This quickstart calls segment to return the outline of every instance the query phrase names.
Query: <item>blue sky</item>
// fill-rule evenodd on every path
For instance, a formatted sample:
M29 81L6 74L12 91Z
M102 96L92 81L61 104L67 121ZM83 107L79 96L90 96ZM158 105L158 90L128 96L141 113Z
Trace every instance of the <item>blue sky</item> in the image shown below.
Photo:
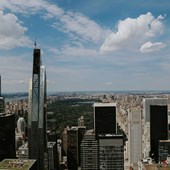
M49 0L0 0L0 73L2 77L2 92L17 92L28 91L29 82L32 72L32 56L35 40L37 41L37 45L42 51L42 63L46 66L48 91L72 91L101 90L170 90L170 2L166 0L163 2L160 0L152 0L148 1L142 0L132 0L130 1L124 0Z

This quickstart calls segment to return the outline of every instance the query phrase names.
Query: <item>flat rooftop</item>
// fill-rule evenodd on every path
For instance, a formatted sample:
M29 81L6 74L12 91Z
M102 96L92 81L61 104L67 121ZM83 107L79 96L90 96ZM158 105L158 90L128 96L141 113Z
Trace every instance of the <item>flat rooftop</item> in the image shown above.
M97 107L116 107L116 103L94 103L94 105L92 106Z
M26 160L12 159L4 159L4 160L0 162L0 170L29 170L36 161L37 160L30 159Z

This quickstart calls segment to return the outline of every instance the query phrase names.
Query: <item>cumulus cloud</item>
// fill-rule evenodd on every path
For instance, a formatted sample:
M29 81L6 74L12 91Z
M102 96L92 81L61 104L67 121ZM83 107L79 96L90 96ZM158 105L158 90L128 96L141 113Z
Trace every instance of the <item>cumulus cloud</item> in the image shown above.
M15 15L10 13L4 14L3 11L0 11L0 24L1 22L0 31L0 49L8 49L20 46L29 46L31 42L29 38L28 37L24 35L27 30L27 28L23 27L21 24L21 23Z
M39 13L43 19L47 20L48 19L53 19L53 23L52 26L56 29L68 34L72 33L74 34L83 40L92 42L96 44L101 42L104 41L104 37L108 36L111 32L110 30L102 27L98 24L92 20L82 14L68 11L66 11L63 9L54 4L44 0L21 0L23 1L15 0L1 0L1 4L0 9L3 10L7 9L10 10L15 13L21 13L27 15L31 15Z
M153 43L149 41L147 42L141 46L140 51L143 53L150 52L159 51L167 46L163 43L161 42L159 42Z
M117 26L117 32L113 32L107 37L105 41L101 47L101 52L113 52L119 50L136 46L141 46L145 41L162 33L163 33L163 25L162 20L165 18L162 16L161 15L156 18L149 12L148 13L138 16L140 17L134 18L127 18L124 20L119 21L118 25Z

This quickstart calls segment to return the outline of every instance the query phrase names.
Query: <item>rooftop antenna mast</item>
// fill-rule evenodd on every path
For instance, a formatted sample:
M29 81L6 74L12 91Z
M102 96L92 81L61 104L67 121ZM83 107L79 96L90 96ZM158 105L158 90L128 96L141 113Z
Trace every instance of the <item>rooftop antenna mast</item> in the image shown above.
M34 47L35 45L35 50L37 45L36 41L35 39Z

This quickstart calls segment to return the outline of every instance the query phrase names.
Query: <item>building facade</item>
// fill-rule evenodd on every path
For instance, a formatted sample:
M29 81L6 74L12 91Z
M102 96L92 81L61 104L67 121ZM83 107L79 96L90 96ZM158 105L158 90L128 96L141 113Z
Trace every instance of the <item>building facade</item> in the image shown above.
M150 131L151 147L150 156L155 159L156 162L158 162L158 146L159 140L167 140L168 138L168 110L167 105L151 105L150 108Z
M0 161L1 161L6 158L10 158L12 159L16 158L15 143L15 114L0 114Z
M146 122L150 122L150 106L153 105L168 105L168 98L144 98L143 101L143 114L144 124L145 126Z
M157 163L158 161L158 141L160 140L164 140L168 139L168 98L147 98L143 99L143 125L144 129L148 129L146 134L144 135L143 136L143 143L142 148L144 157L148 156L152 157ZM149 145L145 143L147 142L144 141L149 141Z
M128 153L129 165L136 163L140 160L142 159L142 125L141 110L139 109L132 109L128 114Z
M123 135L113 134L115 135L106 134L104 135L99 135L99 169L102 170L124 170L124 144Z
M78 128L76 127L70 127L72 128L67 128L67 164L68 170L77 170L78 168Z
M57 151L56 153L57 149L57 145L56 142L48 142L47 146L48 152L49 167L49 170L57 170L57 161L58 163L57 156Z
M84 138L81 144L81 170L98 170L99 168L99 155L98 144L98 140L96 140L94 132L94 130L89 130L85 133Z
M32 85L30 89L29 102L29 106L28 127L28 137L29 157L31 159L36 159L37 161L38 168L39 170L43 170L45 165L45 163L44 159L47 159L47 151L46 130L46 74L45 67L41 65L41 54L40 49L34 49L33 58L33 64L32 81Z
M96 137L98 137L98 134L115 134L117 132L116 117L116 104L114 103L94 103L94 126Z

